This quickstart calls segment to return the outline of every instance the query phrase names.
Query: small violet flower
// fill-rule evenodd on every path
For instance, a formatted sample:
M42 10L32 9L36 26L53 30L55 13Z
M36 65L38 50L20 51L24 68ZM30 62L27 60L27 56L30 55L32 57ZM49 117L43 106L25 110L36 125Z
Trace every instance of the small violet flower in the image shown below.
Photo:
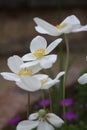
M48 99L43 100L45 101L41 100L39 101L38 104L40 107L43 107L44 105L49 106L50 104L50 100Z
M69 121L77 119L77 114L73 113L75 112L69 111L67 112L66 113L66 119ZM62 115L62 117L63 117L63 116Z
M86 84L87 82L87 73L83 74L83 75L79 77L78 82L81 84Z
M87 102L85 105L86 109L87 107Z
M55 26L47 22L46 21L39 18L38 17L34 18L34 20L37 25L35 28L37 32L41 33L42 34L47 34L53 36L60 36L61 34L65 34L73 32L87 31L87 25L83 26L81 24L78 18L74 15L72 15L68 16L68 17L63 20L65 21L63 21L58 25Z
M71 106L73 103L73 99L71 98L67 98L64 100L60 100L59 103L60 106L66 105L64 106Z
M18 116L12 119L10 119L8 123L12 125L14 125L21 121L21 118Z
M40 36L36 36L31 42L30 45L30 49L31 53L26 54L22 57L23 61L32 61L33 62L38 61L36 62L41 64L39 65L43 68L48 69L46 68L51 68L53 64L54 63L55 63L57 59L57 55L56 54L52 54L48 55L53 49L54 51L54 48L56 48L62 40L61 38L58 39L53 42L47 47L47 42L44 37ZM24 64L24 67L28 66L30 63L28 62Z
M17 129L15 130L30 130L36 128L38 129L36 130L54 130L54 127L58 127L57 128L61 126L62 126L62 125L64 122L62 119L53 113L46 113L46 111L42 109L40 110L39 111L39 112L32 114L29 116L28 120L22 121L17 125Z

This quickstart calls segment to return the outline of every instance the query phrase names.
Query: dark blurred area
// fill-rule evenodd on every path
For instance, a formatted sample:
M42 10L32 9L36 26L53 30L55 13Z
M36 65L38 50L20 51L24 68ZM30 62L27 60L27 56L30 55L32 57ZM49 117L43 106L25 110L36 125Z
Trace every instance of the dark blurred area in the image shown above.
M4 10L9 9L17 9L21 8L19 9L30 8L36 8L34 7L38 8L39 6L39 8L44 7L56 7L60 6L60 4L64 7L87 7L87 0L0 0L0 9Z

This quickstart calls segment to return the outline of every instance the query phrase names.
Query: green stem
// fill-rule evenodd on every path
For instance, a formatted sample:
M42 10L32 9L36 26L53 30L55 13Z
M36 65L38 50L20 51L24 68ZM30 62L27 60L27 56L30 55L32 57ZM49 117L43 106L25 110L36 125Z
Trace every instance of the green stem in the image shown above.
M62 71L63 69L63 44L60 44L59 47L58 55L59 59L59 71Z
M50 112L52 112L52 98L51 93L51 89L49 89L49 93L50 105Z
M30 112L30 92L28 92L27 95L28 102L27 107L27 119L28 119Z
M43 89L42 91L42 98L43 102L44 106L43 104L43 109L46 109L45 101L45 97Z
M63 53L63 44L60 44L59 47L59 51L58 55L59 59L59 72L63 70L63 58L64 60ZM62 98L63 86L63 78L60 78L60 83L59 92L60 92L59 96L59 100L63 99Z
M69 63L69 42L67 36L67 34L64 35L66 46L66 53L67 51L66 58L65 69L65 73L63 83L63 102L65 99L65 94L66 82L67 74ZM63 108L64 120L66 123L66 110L65 105L64 103Z

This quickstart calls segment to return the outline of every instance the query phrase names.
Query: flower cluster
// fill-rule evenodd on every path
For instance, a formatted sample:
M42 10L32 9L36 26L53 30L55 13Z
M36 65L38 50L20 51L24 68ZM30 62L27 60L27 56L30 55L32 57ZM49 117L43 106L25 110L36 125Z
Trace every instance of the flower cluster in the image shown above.
M50 54L61 42L64 39L60 38L59 38L54 41L48 45L47 46L47 42L45 38L41 36L37 36L31 41L30 46L30 53L23 55L25 56L20 57L17 55L12 56L7 60L7 64L9 68L12 72L2 72L0 73L3 77L3 78L7 80L14 81L16 85L22 89L27 91L30 92L34 92L38 90L47 90L49 89L56 84L60 82L60 77L64 75L63 92L63 99L60 103L60 105L67 106L71 105L73 103L70 99L66 101L69 103L67 104L64 96L65 94L65 83L68 66L68 60L67 61L65 68L65 71L62 71L58 73L54 79L53 79L46 74L39 73L42 69L46 69L51 68L56 61L57 59L57 54ZM35 28L36 30L37 31L42 34L47 34L53 36L59 36L63 34L73 33L76 32L87 31L87 25L83 26L81 24L79 20L75 15L72 15L65 18L65 20L59 24L55 26L54 26L47 22L39 18L34 18L34 20L37 25ZM57 127L60 127L64 122L62 119L53 113L52 112L48 113L47 112L45 109L41 109L37 112L29 115L28 120L21 121L18 125L17 128L17 130L30 130L36 128L38 129L36 130L54 130L56 126ZM87 74L85 74L81 77L80 77L78 81L83 84L86 83L87 83ZM69 114L65 113L65 108L63 109L64 111L63 115L64 119L66 115L69 120L71 120L68 115L72 115L72 119L77 117L70 112ZM68 59L69 51L68 44L67 46L66 44L68 53L67 58ZM43 101L43 107L45 103ZM50 103L48 104L51 104L51 100Z
M53 42L47 47L47 41L41 36L37 36L31 41L30 48L31 53L27 54L22 57L20 57L16 55L12 56L9 58L8 59L7 64L9 68L12 72L4 72L0 73L6 80L15 81L15 82L18 86L19 87L27 91L33 92L37 90L43 89L47 89L51 87L57 83L59 82L59 78L63 75L64 75L64 72L60 72L54 79L51 79L48 75L44 74L36 74L36 73L45 68L46 69L52 67L53 63L55 63L57 59L57 55L55 54L48 54L57 46L61 43L62 39L60 38L59 38ZM24 62L27 61L29 62Z
M45 89L44 90L48 89L58 83L59 83L60 79L60 77L64 75L65 72L63 71L57 74L55 78L53 79L48 76L50 75L45 74L37 73L43 69L47 69L52 67L53 65L53 63L55 63L57 59L57 54L48 54L53 50L61 43L62 39L63 38L59 38L54 41L48 46L47 47L47 42L44 37L40 36L36 36L31 42L30 45L30 49L31 53L25 54L24 56L20 57L18 55L14 55L8 58L7 63L7 64L9 68L12 72L2 72L0 73L3 77L3 78L7 80L14 81L18 87L19 87L24 90L31 92L34 92L41 89L41 90ZM62 125L63 124L63 120L59 118L59 117L52 113L48 114L45 114L47 115L43 118L39 116L39 117L36 118L40 120L36 121L24 121L18 124L17 130L27 129L32 129L35 127L37 127L38 130L43 126L44 130L46 129L50 130L51 128L52 130L54 129L50 124L46 122L45 118L47 117L49 122L50 122L56 127L58 127ZM55 119L54 123L51 122L54 120Z

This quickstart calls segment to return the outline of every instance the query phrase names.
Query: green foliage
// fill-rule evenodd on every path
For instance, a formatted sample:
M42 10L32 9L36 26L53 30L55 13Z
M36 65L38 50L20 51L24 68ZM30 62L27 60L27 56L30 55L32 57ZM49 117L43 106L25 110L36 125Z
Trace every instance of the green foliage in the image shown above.
M76 123L75 125L71 124L65 126L64 124L61 128L54 129L57 130L87 130L87 124L81 121L78 125Z

